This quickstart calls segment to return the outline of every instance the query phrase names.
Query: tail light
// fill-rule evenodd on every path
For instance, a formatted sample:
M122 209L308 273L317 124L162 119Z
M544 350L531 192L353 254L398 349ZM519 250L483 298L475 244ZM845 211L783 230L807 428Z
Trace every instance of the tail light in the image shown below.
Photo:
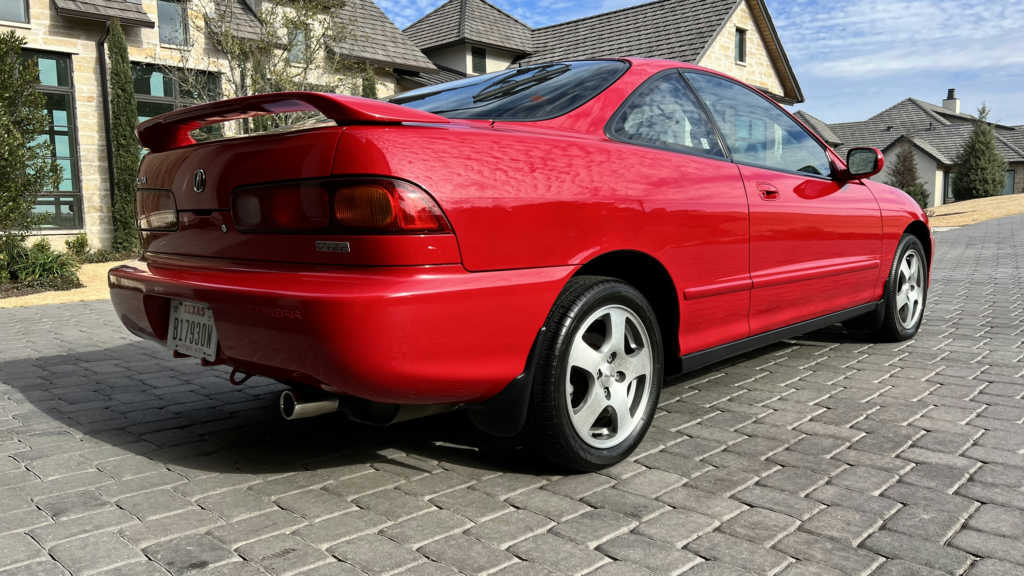
M384 178L358 178L315 182L287 183L239 189L234 192L232 199L232 216L236 227L244 232L289 233L306 233L321 232L345 234L425 234L450 232L450 227L440 208L429 194L417 186L403 181Z
M175 198L171 190L151 189L138 189L136 193L136 205L138 228L143 231L172 231L178 228L178 219Z

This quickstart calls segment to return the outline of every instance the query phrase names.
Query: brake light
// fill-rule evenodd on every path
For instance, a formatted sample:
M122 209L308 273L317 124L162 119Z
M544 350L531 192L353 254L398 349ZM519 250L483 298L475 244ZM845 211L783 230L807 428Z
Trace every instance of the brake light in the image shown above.
M143 231L172 231L178 228L178 219L175 198L171 190L149 189L138 189L136 193L136 207L138 228Z
M342 234L425 234L450 232L450 227L436 202L421 188L403 181L384 178L357 178L351 179L282 184L239 189L234 192L232 200L232 214L236 227L244 232L287 233L319 232Z
M244 232L315 231L327 227L330 221L328 192L317 183L291 183L236 191L233 197L232 209L235 226Z

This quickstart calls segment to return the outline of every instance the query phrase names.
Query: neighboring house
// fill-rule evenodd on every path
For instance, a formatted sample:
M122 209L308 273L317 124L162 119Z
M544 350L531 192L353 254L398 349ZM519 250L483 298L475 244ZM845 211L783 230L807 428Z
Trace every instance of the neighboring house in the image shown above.
M108 247L112 236L105 92L104 42L107 20L118 18L125 31L133 64L140 120L192 103L188 92L168 70L189 56L205 70L214 93L218 93L225 64L214 48L207 46L198 0L0 0L0 32L12 30L27 39L27 52L38 61L40 72L40 91L45 92L51 125L45 137L50 139L64 174L58 189L39 197L34 211L49 218L40 233L60 247L65 236L86 232L93 247ZM397 92L397 71L435 72L433 64L406 38L372 0L345 0L345 6L331 16L346 30L342 45L331 47L339 55L372 63L377 74L378 92L382 97ZM266 33L256 15L257 0L208 0L216 3L216 11L239 37L252 37Z
M895 153L899 146L910 145L914 151L919 175L929 194L928 206L936 206L953 201L951 184L953 171L957 158L973 131L977 117L960 112L960 100L956 97L955 90L950 89L941 106L911 98L904 100L864 121L828 124L802 110L795 114L840 153L854 146L869 146L881 149L890 162L876 180L887 181ZM1009 164L1003 194L1024 193L1024 126L1010 126L992 123L996 136L997 150Z
M540 28L533 29L484 0L449 0L403 31L434 62L440 73L402 74L401 87L418 87L522 65L556 60L630 56L668 59L697 64L723 72L760 88L783 104L802 103L803 95L763 0L661 0Z

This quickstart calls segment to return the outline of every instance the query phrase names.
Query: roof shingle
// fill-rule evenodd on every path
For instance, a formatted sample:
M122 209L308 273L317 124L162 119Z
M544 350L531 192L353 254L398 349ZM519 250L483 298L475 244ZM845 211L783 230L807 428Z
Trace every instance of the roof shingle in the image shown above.
M422 51L449 44L466 41L493 46L524 54L530 53L532 45L532 30L520 21L484 0L450 0L405 29L405 33Z
M342 40L332 48L342 55L386 66L416 71L427 72L435 71L436 67L394 24L376 4L373 0L346 0L344 7L337 10L335 20L343 29Z

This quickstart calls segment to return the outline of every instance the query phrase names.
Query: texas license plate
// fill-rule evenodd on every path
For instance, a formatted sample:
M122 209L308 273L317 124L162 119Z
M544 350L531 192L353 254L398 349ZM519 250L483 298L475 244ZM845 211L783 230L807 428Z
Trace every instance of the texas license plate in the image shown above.
M167 345L173 350L190 356L203 358L212 361L216 359L218 343L217 335L212 310L207 304L178 300L171 300Z

